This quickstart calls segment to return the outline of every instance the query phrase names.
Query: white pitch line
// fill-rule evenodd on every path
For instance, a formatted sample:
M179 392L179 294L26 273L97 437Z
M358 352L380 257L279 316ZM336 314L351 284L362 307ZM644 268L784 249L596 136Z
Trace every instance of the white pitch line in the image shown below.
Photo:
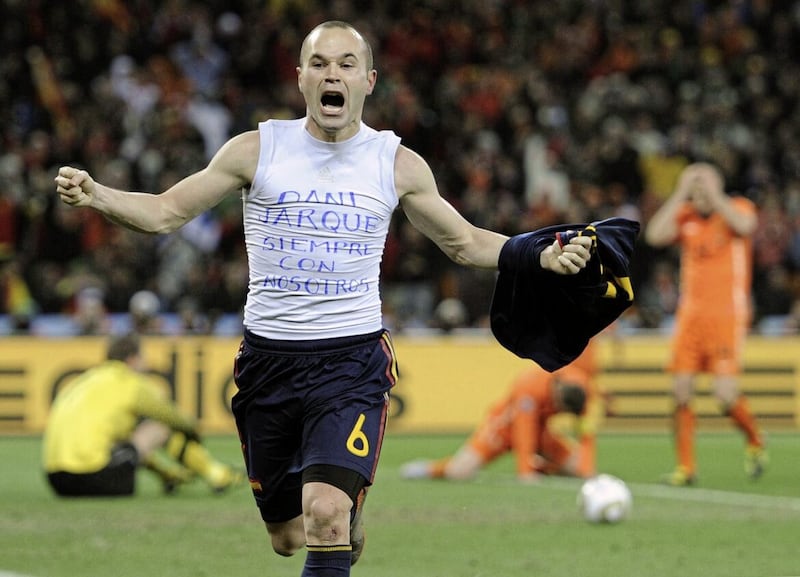
M690 501L742 507L760 508L800 512L800 498L796 497L767 495L708 489L697 487L671 487L658 484L628 483L634 498L638 495L649 497L681 501ZM542 479L543 486L565 490L578 491L581 484L580 479L550 477Z
M13 572L9 572L1 570L0 571L0 577L32 577L30 576Z
M657 498L720 504L741 507L750 507L796 511L800 511L800 498L781 496L767 495L706 489L698 487L669 487L660 485L644 484L629 484L634 496L638 494Z

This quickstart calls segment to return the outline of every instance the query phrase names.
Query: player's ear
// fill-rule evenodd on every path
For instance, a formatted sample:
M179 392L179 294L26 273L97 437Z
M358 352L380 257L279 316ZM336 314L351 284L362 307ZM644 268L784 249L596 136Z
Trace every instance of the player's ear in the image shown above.
M371 95L373 91L377 81L377 70L371 68L367 74L368 87L366 93L367 95Z

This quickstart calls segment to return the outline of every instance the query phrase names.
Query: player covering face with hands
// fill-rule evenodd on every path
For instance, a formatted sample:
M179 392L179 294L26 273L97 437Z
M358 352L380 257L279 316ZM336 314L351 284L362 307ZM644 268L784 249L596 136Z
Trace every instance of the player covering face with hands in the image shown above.
M380 262L391 217L398 203L412 223L458 265L494 269L507 236L473 226L440 196L430 166L390 131L377 131L362 123L363 105L377 81L370 44L348 23L330 21L315 27L302 42L297 84L306 104L306 116L295 120L268 120L226 142L204 169L181 180L161 194L118 191L96 182L86 171L62 166L56 179L57 192L68 205L93 208L124 227L148 233L170 233L233 193L242 196L245 238L249 264L249 285L244 317L244 337L235 360L234 374L238 389L232 405L253 493L275 551L285 556L307 547L303 577L347 576L365 543L361 511L366 489L373 483L386 423L389 395L398 373L390 336L383 328L379 284ZM527 264L553 275L573 275L584 269L590 257L590 238L576 238L562 247L555 241Z
M680 303L677 312L669 369L673 375L674 425L676 468L663 479L667 484L681 486L695 484L697 475L695 452L695 412L691 404L696 376L700 373L710 373L712 390L723 412L745 436L745 472L754 480L763 474L767 459L765 440L749 407L748 399L739 391L738 379L744 342L751 319L750 302L752 259L751 237L757 225L756 206L746 198L729 196L725 193L723 176L716 166L706 163L694 163L683 169L672 195L652 217L645 233L647 242L658 248L674 244L680 247L681 262Z

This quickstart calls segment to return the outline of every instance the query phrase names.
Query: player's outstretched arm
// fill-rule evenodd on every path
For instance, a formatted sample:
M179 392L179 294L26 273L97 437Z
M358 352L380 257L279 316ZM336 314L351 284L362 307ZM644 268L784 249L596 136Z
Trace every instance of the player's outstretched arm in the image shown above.
M101 184L95 181L88 172L69 166L61 167L55 179L56 191L64 203L77 207L89 207L101 213L113 221L133 230L150 233L166 233L174 231L193 218L217 204L227 195L248 184L256 168L259 148L258 133L253 131L235 137L226 143L214 157L206 168L183 179L162 194L122 191Z
M395 163L395 181L397 193L404 211L410 222L441 249L449 258L458 264L476 268L497 268L500 250L508 238L504 235L474 226L458 213L452 205L441 197L432 172L426 161L416 153L401 145L397 152Z
M472 225L449 204L439 193L432 171L424 158L402 145L398 150L395 165L395 179L397 191L403 208L411 223L435 243L450 259L459 264L476 268L497 268L500 251L507 240L507 236ZM539 263L541 267L559 274L575 274L585 266L590 257L591 238L578 237L562 247L556 242L542 252Z

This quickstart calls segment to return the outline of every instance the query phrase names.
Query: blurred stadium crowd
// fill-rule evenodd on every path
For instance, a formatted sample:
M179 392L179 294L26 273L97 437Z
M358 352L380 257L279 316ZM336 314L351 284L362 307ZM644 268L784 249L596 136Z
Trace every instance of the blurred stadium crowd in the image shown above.
M794 332L800 313L800 42L800 1L760 0L695 1L569 0L542 3L523 0L397 0L392 2L299 0L129 0L6 0L0 9L2 146L0 153L0 309L6 332L37 332L37 318L69 317L73 333L108 332L107 315L128 314L134 294L143 289L158 296L157 311L179 318L174 331L213 332L218 320L241 312L248 275L236 198L167 237L152 237L126 231L89 212L64 208L54 193L53 177L61 163L85 166L100 182L125 189L160 191L185 174L201 168L225 140L269 117L297 117L304 112L294 73L304 33L324 19L347 19L367 34L375 49L379 83L366 105L365 121L377 129L390 128L431 163L443 194L474 224L513 234L559 222L585 222L616 215L645 222L669 193L677 174L689 160L710 160L722 168L730 188L756 201L761 215L755 240L754 295L757 328ZM456 268L398 214L387 247L383 273L387 324L398 331L433 327L484 327L495 275ZM640 244L633 274L638 303L622 321L631 328L656 329L667 324L676 305L678 264L673 250L654 251Z

